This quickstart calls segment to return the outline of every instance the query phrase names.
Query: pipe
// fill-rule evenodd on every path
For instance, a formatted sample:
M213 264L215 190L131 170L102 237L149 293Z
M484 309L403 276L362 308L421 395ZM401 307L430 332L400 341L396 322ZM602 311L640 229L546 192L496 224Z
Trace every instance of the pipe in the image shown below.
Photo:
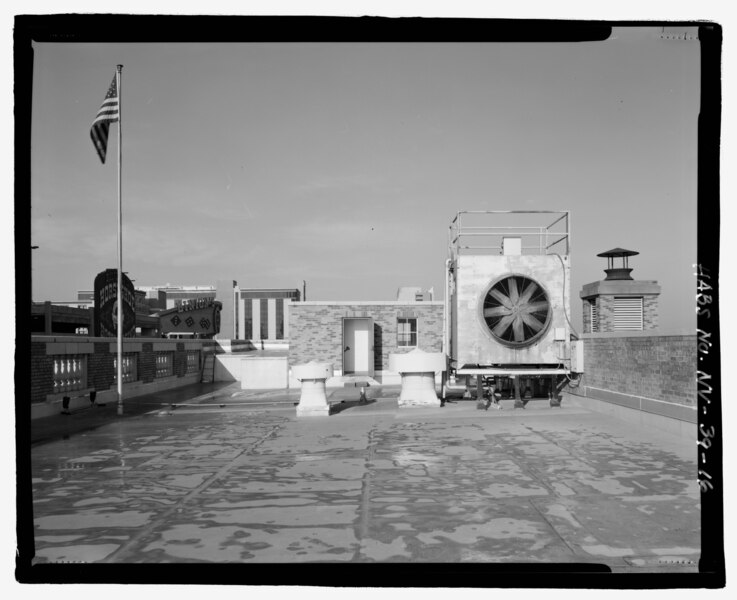
M448 314L450 297L449 290L449 267L452 260L448 258L445 262L445 283L443 319L443 352L448 358L449 354L449 333L448 331L449 323Z

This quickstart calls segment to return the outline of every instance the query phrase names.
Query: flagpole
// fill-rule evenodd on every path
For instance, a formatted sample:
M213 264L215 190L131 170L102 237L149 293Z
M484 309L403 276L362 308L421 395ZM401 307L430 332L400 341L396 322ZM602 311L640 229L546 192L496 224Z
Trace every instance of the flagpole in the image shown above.
M117 247L118 252L117 285L117 390L118 394L117 415L123 415L122 346L123 319L122 272L122 108L121 75L123 65L116 65L116 81L118 100L118 216Z

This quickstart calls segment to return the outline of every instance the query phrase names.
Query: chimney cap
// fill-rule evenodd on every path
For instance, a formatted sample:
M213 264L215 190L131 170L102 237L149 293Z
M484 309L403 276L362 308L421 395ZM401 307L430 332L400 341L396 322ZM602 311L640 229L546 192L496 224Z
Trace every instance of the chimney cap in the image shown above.
M597 254L598 257L625 257L637 255L639 254L639 252L630 250L623 249L618 247L608 251Z

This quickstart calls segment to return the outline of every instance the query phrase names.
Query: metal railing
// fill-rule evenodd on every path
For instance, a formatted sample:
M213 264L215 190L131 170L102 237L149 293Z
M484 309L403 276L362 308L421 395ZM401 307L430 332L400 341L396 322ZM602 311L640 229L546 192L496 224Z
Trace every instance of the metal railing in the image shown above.
M449 258L453 259L461 253L479 253L484 254L503 253L505 239L515 238L519 240L521 253L530 255L551 254L570 254L570 211L463 211L457 213L449 227L448 236ZM555 219L548 223L551 216Z

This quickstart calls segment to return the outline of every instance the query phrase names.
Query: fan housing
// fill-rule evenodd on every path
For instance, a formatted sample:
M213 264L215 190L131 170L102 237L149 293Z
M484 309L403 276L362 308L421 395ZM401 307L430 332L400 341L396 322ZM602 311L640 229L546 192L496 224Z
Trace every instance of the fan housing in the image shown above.
M506 274L492 282L483 292L479 303L482 322L487 333L498 343L511 348L522 348L533 344L545 334L552 319L552 310L549 295L541 283L527 276L516 274Z

